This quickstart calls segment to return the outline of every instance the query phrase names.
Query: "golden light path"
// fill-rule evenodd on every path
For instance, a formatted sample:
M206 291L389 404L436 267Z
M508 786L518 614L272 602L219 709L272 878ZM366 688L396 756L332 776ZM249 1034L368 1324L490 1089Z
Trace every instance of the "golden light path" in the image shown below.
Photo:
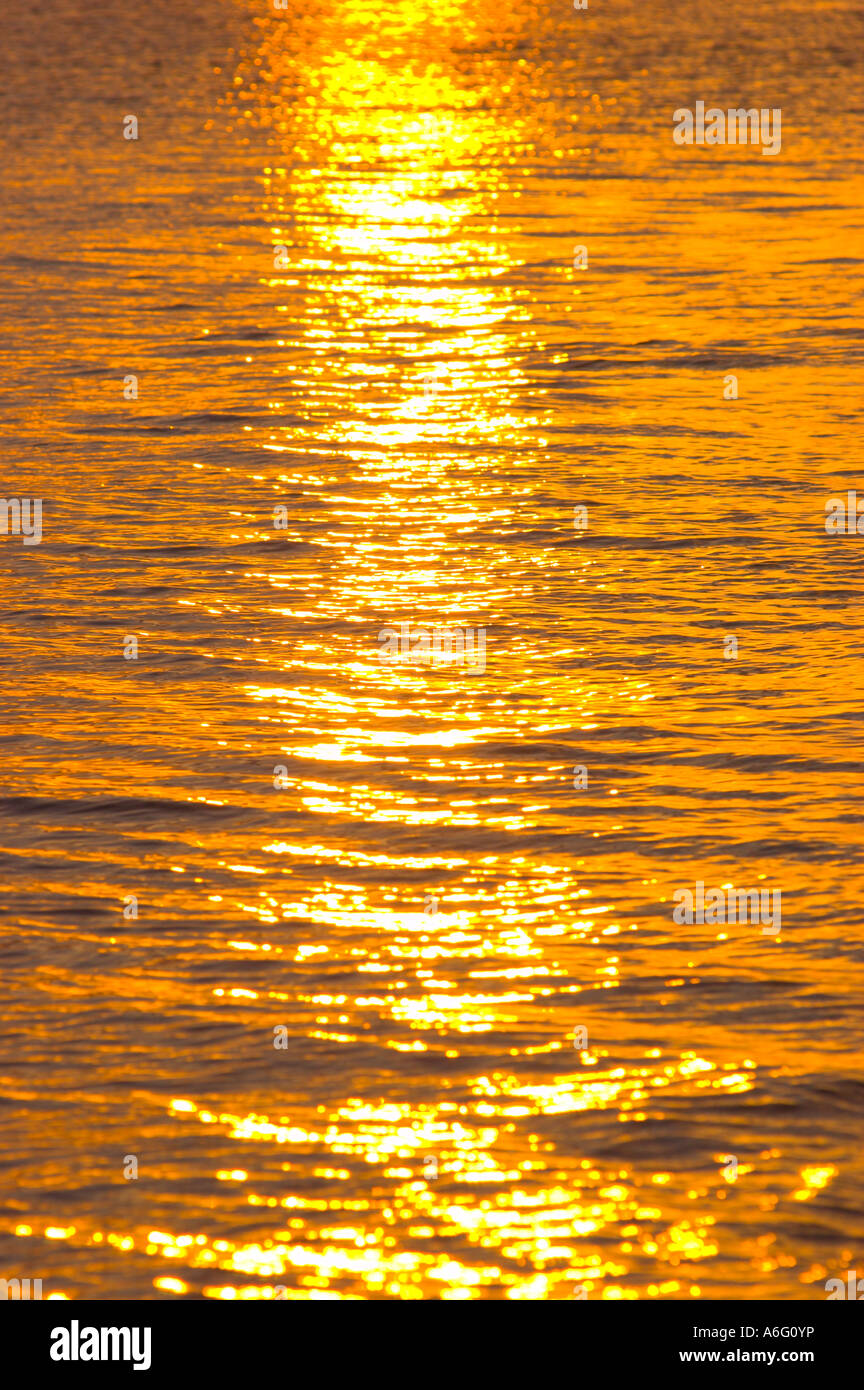
M203 108L193 72L173 118L193 131L178 171L164 131L143 151L134 207L152 239L125 301L74 325L67 352L115 362L120 328L140 347L150 397L127 417L121 516L140 503L142 575L105 570L142 639L147 677L59 670L49 688L82 701L39 796L110 799L97 836L75 802L69 881L59 879L48 835L34 860L39 891L110 902L141 879L141 917L115 927L75 918L74 944L50 923L36 985L49 1018L96 1001L70 1028L93 1048L44 1138L54 1156L11 1202L11 1226L31 1260L43 1253L65 1298L133 1272L149 1296L221 1299L661 1299L810 1297L852 1257L841 1222L861 1159L813 1120L829 1064L843 1071L832 1117L845 1116L847 1016L862 990L833 948L838 890L859 835L854 767L823 791L830 742L812 711L842 737L861 677L813 654L821 590L790 608L794 564L822 565L790 462L854 412L843 364L826 355L818 392L833 404L795 416L805 369L761 341L799 342L810 283L799 259L837 254L816 203L747 237L769 196L805 198L796 164L779 190L738 152L685 178L648 123L657 77L645 52L561 35L562 18L507 0L298 2L289 22L238 0L222 49L213 37L205 66L221 97ZM720 884L778 883L799 916L775 938L741 926L674 928L671 893L699 876ZM378 633L400 623L485 630L485 668L382 661ZM124 436L87 379L75 403L83 496L101 420L116 450ZM748 413L729 414L716 390L730 345L753 360ZM68 526L95 565L116 541L116 517L82 523L83 502ZM734 676L709 645L734 620L751 645ZM142 330L149 294L185 317ZM120 618L95 615L92 635L62 634L77 653ZM116 1157L141 1148L141 1180L118 1179ZM37 1106L40 1088L15 1073L9 1099ZM810 199L833 197L831 178L806 166ZM572 269L573 245L590 241L592 277ZM834 858L807 859L809 841L831 831ZM573 505L592 506L590 535L574 536ZM574 790L574 766L591 761L590 794ZM16 790L35 795L26 764Z

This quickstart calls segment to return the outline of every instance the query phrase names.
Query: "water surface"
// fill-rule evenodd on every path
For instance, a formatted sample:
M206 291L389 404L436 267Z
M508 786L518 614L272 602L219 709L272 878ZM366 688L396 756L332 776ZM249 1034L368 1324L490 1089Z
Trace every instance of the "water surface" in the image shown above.
M861 552L859 538L824 535L824 500L864 483L861 437L861 14L848 4L541 5L504 0L302 0L287 15L250 0L195 5L61 2L12 13L0 107L7 148L3 265L3 495L44 498L42 545L1 536L3 1267L68 1298L316 1298L825 1298L824 1282L862 1261ZM783 109L783 150L676 147L671 113L697 102ZM673 924L672 893L696 883L782 890L783 928ZM485 670L381 660L379 630L400 623L484 629Z

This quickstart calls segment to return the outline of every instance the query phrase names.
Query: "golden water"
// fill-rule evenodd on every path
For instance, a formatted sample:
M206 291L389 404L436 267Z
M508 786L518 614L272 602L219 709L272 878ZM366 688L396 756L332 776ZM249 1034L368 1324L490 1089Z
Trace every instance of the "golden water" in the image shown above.
M825 1298L824 1281L852 1269L862 1238L861 541L824 535L824 500L861 485L861 238L860 13L830 4L653 7L591 0L588 11L505 0L306 0L284 15L251 0L193 5L64 2L11 21L0 113L6 134L3 495L44 497L42 545L1 536L3 1204L0 1273L44 1278L46 1294L85 1297L532 1298ZM671 112L696 103L783 108L783 151L676 147ZM673 924L672 893L697 882L782 890L783 928ZM484 628L485 670L381 661L378 631L397 623Z

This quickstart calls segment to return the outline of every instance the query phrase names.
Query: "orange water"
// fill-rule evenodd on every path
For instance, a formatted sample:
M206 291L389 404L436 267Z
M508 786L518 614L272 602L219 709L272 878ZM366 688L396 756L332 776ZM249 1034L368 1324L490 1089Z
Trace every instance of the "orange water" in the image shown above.
M824 534L824 501L864 483L861 437L861 15L845 4L642 5L308 1L283 14L250 0L187 6L64 1L12 17L0 119L6 134L3 495L44 498L42 544L1 535L3 1177L0 1274L43 1278L46 1297L370 1298L825 1298L824 1283L862 1262L861 545ZM694 103L783 108L783 149L676 147L671 113ZM696 883L782 890L782 929L673 923L673 893ZM485 669L381 660L379 631L396 624L483 628Z

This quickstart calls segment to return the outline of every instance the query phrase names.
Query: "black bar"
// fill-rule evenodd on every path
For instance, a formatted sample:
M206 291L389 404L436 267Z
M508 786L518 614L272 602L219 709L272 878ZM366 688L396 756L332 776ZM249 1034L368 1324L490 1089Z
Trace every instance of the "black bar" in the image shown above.
M393 1308L397 1300L348 1300L354 1306L338 1308L332 1302L243 1301L226 1303L199 1299L131 1302L9 1302L0 1306L4 1351L13 1346L23 1369L36 1371L53 1383L102 1375L164 1378L187 1370L222 1385L231 1377L279 1374L292 1384L316 1371L328 1386L337 1374L399 1383L419 1370L450 1384L481 1373L486 1380L500 1357L509 1383L517 1380L517 1360L524 1358L532 1387L541 1375L571 1381L636 1372L650 1386L654 1377L676 1372L696 1384L706 1370L730 1374L756 1367L769 1387L775 1376L804 1371L824 1382L829 1375L856 1366L862 1331L860 1316L827 1299L796 1302L680 1302L575 1300L533 1312L504 1300L486 1300L487 1308L463 1322L464 1313L438 1312L439 1299ZM129 1360L52 1360L51 1349L73 1352L76 1326L78 1350L102 1349L102 1337L93 1338L86 1329L129 1329L129 1336L105 1337L106 1354L129 1352ZM495 1323L494 1303L507 1303L504 1325ZM369 1302L392 1306L375 1311L357 1306ZM148 1351L144 1330L150 1329L149 1366L143 1366ZM136 1373L133 1355L143 1364Z

